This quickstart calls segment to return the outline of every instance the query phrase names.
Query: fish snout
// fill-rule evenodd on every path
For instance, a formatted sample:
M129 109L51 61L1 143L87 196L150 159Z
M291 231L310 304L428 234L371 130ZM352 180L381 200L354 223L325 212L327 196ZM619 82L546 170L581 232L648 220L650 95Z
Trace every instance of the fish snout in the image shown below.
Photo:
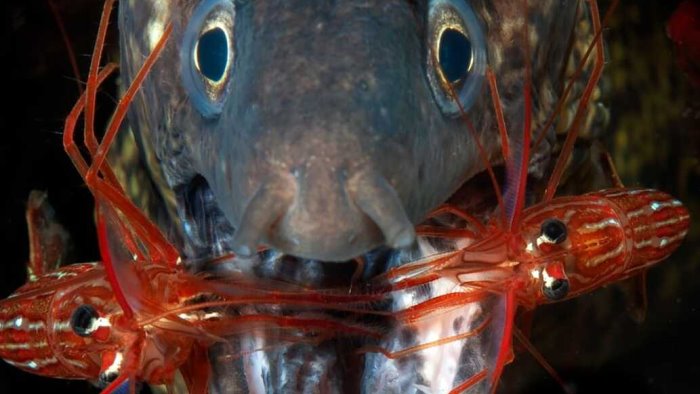
M381 244L394 248L408 247L414 242L415 232L396 191L384 177L374 172L364 171L348 176L346 171L317 163L309 162L287 174L273 177L262 184L245 208L233 241L234 252L245 256L254 253L260 243L298 257L328 261L344 261L356 257Z

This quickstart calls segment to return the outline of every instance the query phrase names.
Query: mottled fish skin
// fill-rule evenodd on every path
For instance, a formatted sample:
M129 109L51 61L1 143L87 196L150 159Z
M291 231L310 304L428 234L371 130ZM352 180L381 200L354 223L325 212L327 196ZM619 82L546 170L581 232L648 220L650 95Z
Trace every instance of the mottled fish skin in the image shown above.
M387 0L383 1L232 1L235 10L233 78L220 116L205 117L195 108L181 79L181 44L192 14L202 2L189 0L121 0L119 18L122 78L128 85L168 21L175 29L160 59L141 88L128 118L168 216L158 220L187 259L204 258L232 249L245 212L257 192L273 180L278 200L291 199L278 226L263 231L260 241L277 250L241 263L236 268L248 267L257 276L292 277L295 281L316 286L348 282L352 269L329 269L330 262L347 260L384 244L386 235L352 199L354 190L346 181L386 180L386 193L395 192L400 205L393 218L400 223L402 212L414 224L484 167L463 121L443 113L430 87L426 61L428 1ZM537 130L556 103L563 84L581 1L532 0L525 19L522 0L453 0L470 4L485 34L488 63L497 78L509 132L521 132L523 123L524 56L522 39L523 23L528 22L533 80L533 129ZM300 345L290 349L258 351L252 359L217 363L217 350L213 348L211 360L215 367L212 392L314 392L315 383L321 392L368 392L394 364L377 356L364 365L347 367L348 344L331 341L320 346ZM500 149L491 98L486 87L466 112L489 156L497 159ZM380 386L386 392L424 391L425 387L440 387L440 383L401 369L396 372L408 377L401 387ZM378 273L390 265L385 262L395 251L369 253L367 272ZM542 167L549 156L555 133L552 129L532 160ZM235 349L252 349L259 339L252 336L231 341ZM391 198L376 192L370 196L391 205ZM301 257L280 262L282 253ZM489 360L474 360L475 369ZM340 271L349 277L337 278ZM462 354L475 352L465 348Z
M347 260L380 245L387 236L357 205L358 193L368 193L366 200L391 209L386 219L401 230L402 214L415 223L455 191L467 179L484 168L462 119L444 115L431 92L426 69L426 18L429 4L394 0L378 3L370 1L327 2L263 1L235 2L234 61L231 85L220 116L206 118L193 106L180 77L181 43L189 19L199 1L125 1L120 4L122 71L126 82L130 81L167 21L174 23L174 33L161 58L145 83L130 115L133 127L161 193L172 197L184 242L194 253L205 255L230 246L231 227L244 231L242 218L258 190L272 190L273 201L288 200L273 228L262 230L260 241L294 256L333 261ZM518 131L522 123L523 60L520 36L524 20L521 1L475 1L470 3L486 33L488 61L499 80L508 129ZM556 100L577 7L575 2L537 1L530 9L535 104L552 105ZM499 151L490 97L484 93L467 112L492 157ZM187 200L197 193L211 194L216 204L205 211L188 209ZM197 222L207 221L223 231L198 230ZM538 45L546 36L548 45ZM536 106L535 112L548 110Z

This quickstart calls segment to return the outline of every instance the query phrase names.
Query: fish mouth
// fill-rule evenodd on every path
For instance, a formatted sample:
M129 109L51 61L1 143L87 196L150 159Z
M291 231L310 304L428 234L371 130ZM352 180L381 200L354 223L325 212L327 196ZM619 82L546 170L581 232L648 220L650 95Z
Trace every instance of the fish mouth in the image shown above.
M245 208L233 238L233 252L244 257L254 254L260 244L264 244L282 252L296 257L333 262L347 261L360 255L377 246L384 244L392 248L402 248L410 246L415 240L414 228L403 207L397 192L383 176L369 171L360 172L348 178L340 171L330 171L307 168L294 174L278 175L267 179L257 190Z

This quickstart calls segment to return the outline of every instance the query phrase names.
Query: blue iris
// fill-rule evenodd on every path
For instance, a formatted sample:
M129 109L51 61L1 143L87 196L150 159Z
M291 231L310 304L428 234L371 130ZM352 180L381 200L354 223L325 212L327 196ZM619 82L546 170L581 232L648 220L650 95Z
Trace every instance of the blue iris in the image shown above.
M199 38L196 55L201 73L208 79L215 82L220 80L223 76L229 59L228 50L228 41L225 32L219 28L214 28L201 35Z
M442 72L446 79L451 83L455 83L467 77L472 59L472 53L471 42L462 32L452 29L447 29L440 35L439 50L439 61Z

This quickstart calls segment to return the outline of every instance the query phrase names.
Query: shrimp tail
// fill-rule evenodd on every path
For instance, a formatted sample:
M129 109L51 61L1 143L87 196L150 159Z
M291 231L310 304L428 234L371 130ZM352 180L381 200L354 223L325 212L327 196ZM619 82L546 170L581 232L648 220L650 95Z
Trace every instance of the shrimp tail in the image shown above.
M60 265L66 261L71 248L70 236L63 226L56 221L53 209L48 202L47 193L35 190L31 190L27 204L26 217L30 247L30 256L27 268L29 281L34 281L40 276L57 269Z
M643 271L642 273L627 279L620 283L625 297L627 314L637 323L639 324L643 323L646 317L648 302L646 291L646 281L647 271Z

